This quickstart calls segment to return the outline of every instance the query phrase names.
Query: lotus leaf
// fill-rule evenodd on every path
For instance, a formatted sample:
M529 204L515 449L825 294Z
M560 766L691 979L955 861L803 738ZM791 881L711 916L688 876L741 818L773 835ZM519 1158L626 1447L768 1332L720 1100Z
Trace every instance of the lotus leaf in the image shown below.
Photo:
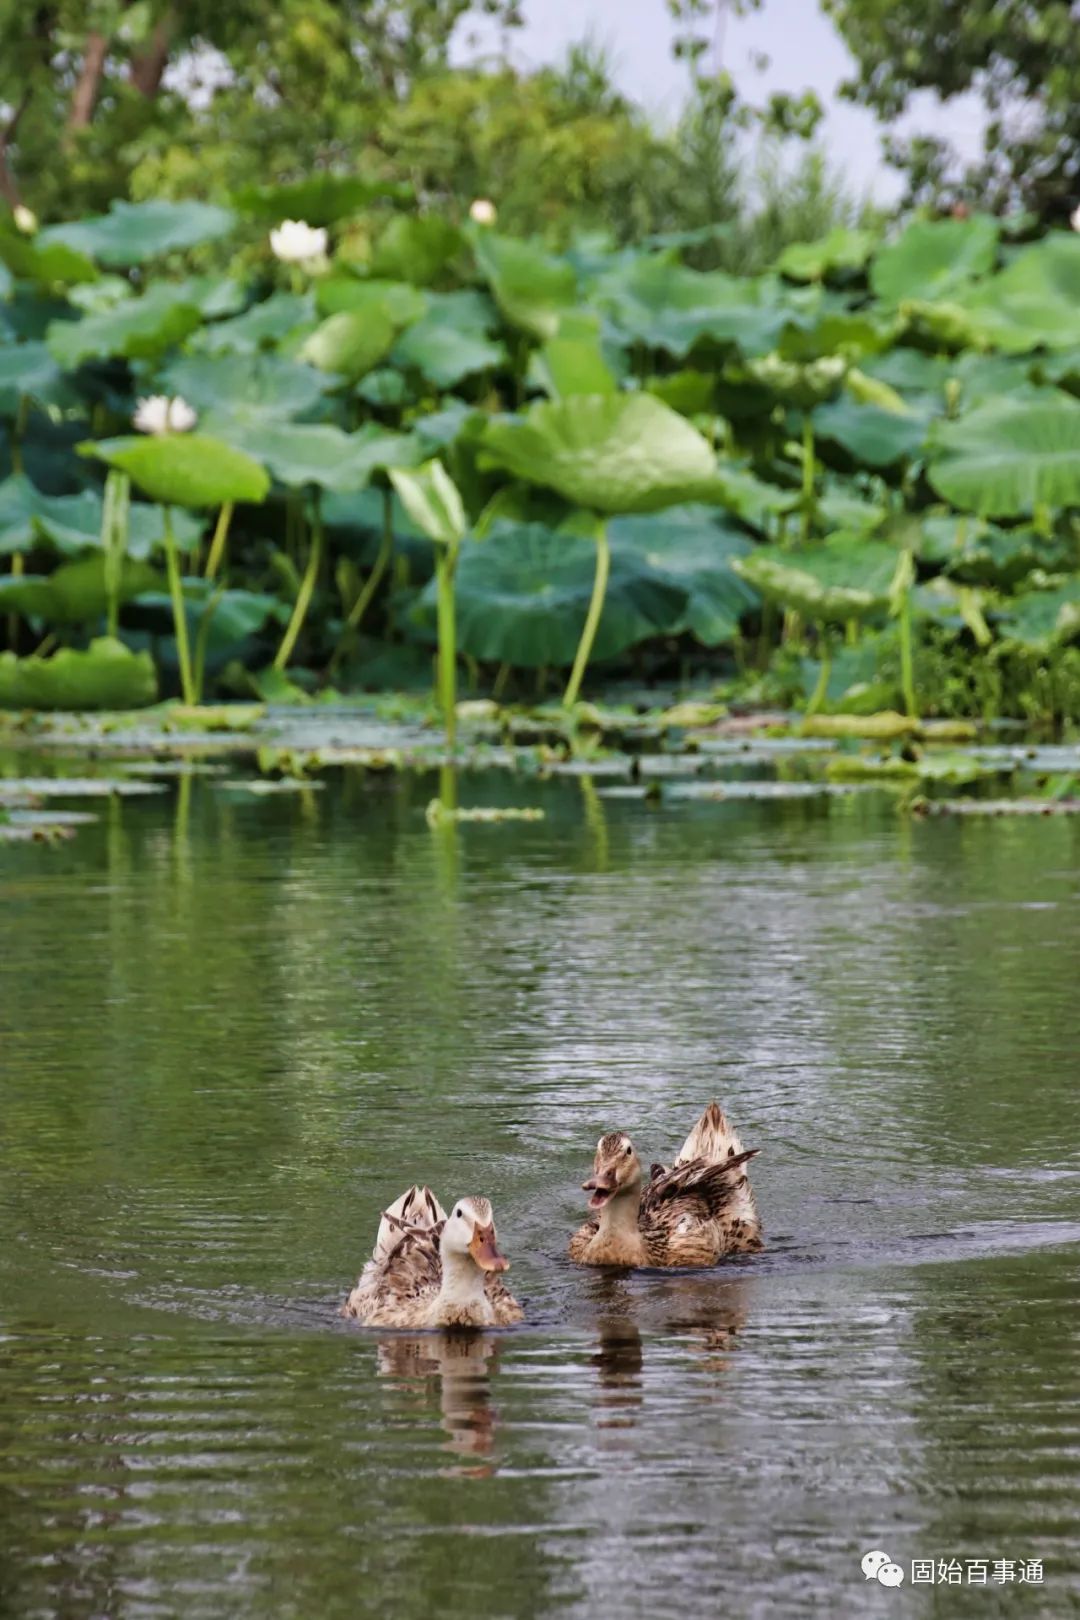
M531 361L529 379L553 398L562 398L582 394L615 394L617 383L602 350L598 319L588 316L563 317L556 335L548 339Z
M556 490L573 504L607 513L647 511L717 493L716 461L708 442L688 422L650 395L623 394L612 396L576 396L566 401L537 404L517 418L491 421L484 434L482 447L491 460L521 478Z
M596 285L597 301L628 339L683 357L703 338L738 347L746 354L761 355L775 348L787 326L800 320L790 303L784 302L768 283L737 278L719 272L699 273L668 260L637 257L600 278Z
M874 248L876 238L873 232L837 226L816 242L792 244L783 251L777 262L777 269L786 276L797 281L819 281L832 270L858 271L864 267Z
M433 310L403 333L392 354L393 364L418 370L424 378L439 388L452 388L474 373L496 369L507 360L503 344L493 342L480 332L462 329L445 321Z
M0 226L0 261L13 275L46 287L54 285L69 286L96 281L99 274L96 266L86 255L60 242L43 243L40 236L31 238L21 235L12 226Z
M396 327L403 327L420 318L428 308L431 296L409 283L382 279L360 279L352 275L321 277L316 284L315 301L320 313L325 316L344 313L364 313L376 308L388 315Z
M975 278L987 275L995 266L1000 224L990 216L978 215L962 220L917 221L909 225L897 241L880 252L871 267L870 280L874 293L886 303L897 304L911 300L938 301L950 299Z
M866 403L860 403L849 396L819 407L813 414L814 430L823 438L838 444L858 461L875 468L889 467L918 455L922 450L928 431L928 419L918 414L904 415Z
M292 424L266 419L245 419L214 416L207 423L237 448L265 465L279 483L296 488L311 485L341 493L362 489L377 470L387 465L389 458L411 458L409 436L385 433L374 426L350 435L330 424Z
M1001 621L1002 632L1011 640L1033 648L1046 650L1055 645L1080 637L1080 576L1073 576L1064 584L1045 590L1029 592L1015 599Z
M928 478L935 489L956 506L988 516L1017 516L1031 513L1037 505L1062 506L1080 505L1080 406L1067 395L1055 394L1044 403L1001 399L983 404L956 422L939 424L934 437Z
M198 334L199 347L209 353L228 352L248 355L280 343L291 335L312 324L315 319L314 300L308 295L277 293L261 303L257 303L241 314L206 328Z
M428 286L437 280L464 248L464 239L459 229L447 220L435 215L398 214L391 219L376 243L372 261L372 270L375 276L404 281L419 286Z
M609 537L615 558L631 552L639 556L657 576L666 578L686 592L686 607L673 632L687 631L706 647L729 643L738 633L740 619L759 605L758 591L734 570L732 560L750 555L755 548L748 537L713 509L697 505L675 506L662 513L619 517L609 523Z
M732 567L767 599L798 612L813 622L840 623L886 613L899 553L888 544L841 533L818 545L786 549L774 546L756 548L750 555L734 559Z
M47 659L35 656L18 659L12 652L0 653L0 708L56 710L118 709L145 706L157 699L157 677L149 652L133 652L115 638L105 637L92 641L85 652L63 647Z
M199 507L219 505L227 501L263 501L271 481L259 463L223 441L201 432L145 438L127 438L90 442L80 447L83 453L94 456L129 474L135 484L152 499L167 505ZM294 435L302 430L292 426L283 431Z
M207 203L191 200L176 202L154 200L140 203L114 202L108 214L94 218L46 227L37 239L45 247L57 242L111 268L126 268L144 263L163 254L192 247L223 237L232 229L236 219L229 210Z
M1010 354L1023 354L1039 347L1066 348L1080 342L1080 236L1057 233L1020 252L1004 270L988 282L972 290L958 299L981 338Z
M496 524L482 544L466 546L460 557L456 580L458 643L471 656L527 668L568 665L574 658L592 594L596 563L595 544L585 538L555 532L539 525ZM639 551L613 549L605 603L592 653L593 659L609 659L645 638L674 629L686 606L686 590L651 565ZM422 601L434 604L434 584Z
M40 342L28 342L0 348L0 415L15 416L23 399L34 399L44 403L52 403L57 399L61 381L61 372L45 344Z
M201 413L233 407L248 417L289 418L307 413L319 403L328 380L315 368L275 355L256 352L239 357L227 358L204 355L182 355L170 363L161 374L161 382L170 394L179 395Z
M506 320L541 340L556 336L563 313L574 308L577 300L577 277L571 265L551 257L530 244L499 236L486 229L475 241L476 259Z
M329 316L307 339L300 351L300 356L322 371L335 373L355 381L370 371L384 359L394 344L396 328L385 308L377 305L363 311L346 311Z
M173 287L159 283L141 297L119 304L108 310L85 316L79 322L53 321L48 328L46 340L50 352L61 365L72 368L87 360L115 356L130 358L152 357L188 336L202 321L196 302L178 302Z
M105 579L105 558L99 553L65 563L48 576L0 576L0 611L10 611L43 619L50 625L62 626L94 623L105 613L108 601ZM145 562L124 558L119 574L117 600L123 604L161 583L157 572Z

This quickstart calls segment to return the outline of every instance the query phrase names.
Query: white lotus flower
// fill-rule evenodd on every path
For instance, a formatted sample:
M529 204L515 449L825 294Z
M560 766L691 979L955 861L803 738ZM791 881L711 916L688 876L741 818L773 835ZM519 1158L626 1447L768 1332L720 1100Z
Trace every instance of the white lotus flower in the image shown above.
M13 218L16 228L25 235L33 235L38 229L39 223L36 214L27 206L20 204L13 209Z
M1080 232L1080 204L1072 213L1070 217L1070 222L1071 226L1074 231Z
M270 242L273 253L283 263L304 265L319 261L325 257L328 243L327 229L313 227L302 221L286 220L270 232Z
M487 198L477 198L472 203L469 210L470 218L477 224L484 226L494 226L497 216L497 211L493 202Z
M187 432L194 427L197 421L197 412L180 396L172 397L158 395L139 399L133 419L134 426L141 432L156 435Z

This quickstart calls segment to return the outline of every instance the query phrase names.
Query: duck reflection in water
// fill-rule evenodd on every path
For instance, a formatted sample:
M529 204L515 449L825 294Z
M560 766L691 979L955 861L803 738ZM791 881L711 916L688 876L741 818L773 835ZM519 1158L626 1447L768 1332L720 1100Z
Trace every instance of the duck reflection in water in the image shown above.
M608 1273L599 1277L592 1296L600 1311L596 1320L597 1346L590 1363L596 1368L600 1387L596 1399L598 1426L606 1428L632 1427L644 1398L643 1375L647 1351L640 1324L657 1336L674 1337L701 1357L705 1370L716 1373L728 1371L739 1334L749 1318L749 1282L743 1278L718 1282L715 1275L657 1277L655 1288L629 1290L625 1274Z
M466 1457L487 1458L492 1454L498 1418L491 1396L492 1374L497 1370L499 1346L495 1335L471 1333L443 1333L387 1336L376 1344L378 1375L394 1382L395 1386L427 1407L437 1394L447 1449ZM466 1471L482 1475L493 1473L492 1464Z

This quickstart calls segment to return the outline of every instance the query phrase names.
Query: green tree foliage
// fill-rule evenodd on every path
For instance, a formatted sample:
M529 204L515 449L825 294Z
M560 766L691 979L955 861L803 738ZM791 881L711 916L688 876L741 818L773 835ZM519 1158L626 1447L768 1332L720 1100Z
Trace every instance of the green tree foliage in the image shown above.
M903 112L915 91L928 89L944 99L971 92L981 98L987 113L984 151L979 161L965 170L942 139L925 135L886 143L892 161L908 171L911 194L917 201L968 200L999 209L1019 202L1046 220L1062 220L1076 205L1080 182L1080 26L1071 0L915 0L823 0L857 60L859 76L846 88L849 94L890 122Z

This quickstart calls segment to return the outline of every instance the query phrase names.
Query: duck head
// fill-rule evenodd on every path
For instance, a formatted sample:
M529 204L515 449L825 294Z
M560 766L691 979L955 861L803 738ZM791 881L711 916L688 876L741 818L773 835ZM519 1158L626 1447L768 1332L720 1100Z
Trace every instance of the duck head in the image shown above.
M591 1193L589 1208L595 1210L602 1210L613 1200L625 1194L638 1192L642 1178L642 1167L631 1139L623 1132L613 1132L602 1136L598 1142L591 1175L583 1184L583 1189Z
M493 1215L490 1202L483 1197L465 1197L456 1201L446 1221L440 1240L440 1246L444 1261L450 1259L458 1264L470 1262L482 1272L504 1272L509 1269L509 1262L498 1249Z

